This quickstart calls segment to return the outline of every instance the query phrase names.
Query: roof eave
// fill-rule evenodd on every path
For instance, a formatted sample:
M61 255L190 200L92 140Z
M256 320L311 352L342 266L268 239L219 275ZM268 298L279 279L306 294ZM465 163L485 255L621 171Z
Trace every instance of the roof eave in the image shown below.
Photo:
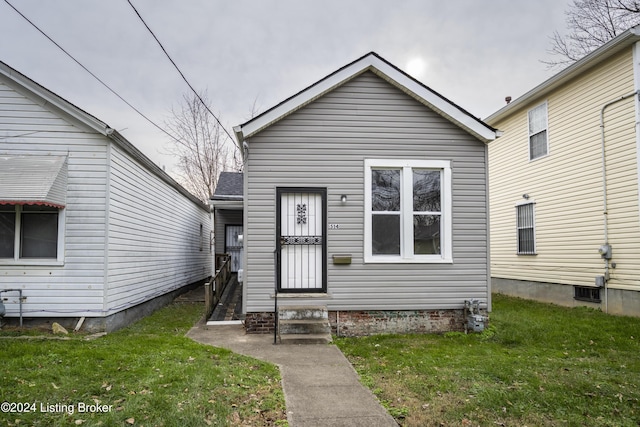
M640 39L640 25L629 29L620 35L561 71L508 104L485 119L485 122L493 125L502 120L536 98L544 96L559 86L583 72L595 66Z
M244 209L244 200L222 200L210 199L210 204L214 209L218 209L239 210Z
M238 141L241 142L305 106L337 87L367 71L371 71L403 91L449 120L457 124L468 132L485 142L491 141L496 138L496 130L429 88L402 71L376 54L372 52L343 67L244 124L234 127Z
M111 128L105 123L66 100L52 92L6 64L0 61L0 74L12 81L16 86L27 90L42 100L42 105L44 108L48 104L54 107L68 116L85 125L91 129L106 136Z
M34 96L42 100L42 107L50 106L92 130L108 138L120 146L153 173L205 210L210 209L207 205L189 192L146 156L122 135L105 123L58 95L6 64L0 61L0 75L4 76L15 85L18 90L28 91Z

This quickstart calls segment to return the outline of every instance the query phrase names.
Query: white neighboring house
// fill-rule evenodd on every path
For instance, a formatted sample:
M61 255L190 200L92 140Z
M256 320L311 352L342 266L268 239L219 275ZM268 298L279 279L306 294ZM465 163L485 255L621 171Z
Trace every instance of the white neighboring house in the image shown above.
M73 327L83 317L86 330L113 330L125 325L167 302L187 287L211 276L211 217L208 207L184 189L114 129L6 65L0 61L0 295L7 309L6 319L19 317L18 291L2 292L8 289L21 289L23 297L23 315L25 319L53 320Z

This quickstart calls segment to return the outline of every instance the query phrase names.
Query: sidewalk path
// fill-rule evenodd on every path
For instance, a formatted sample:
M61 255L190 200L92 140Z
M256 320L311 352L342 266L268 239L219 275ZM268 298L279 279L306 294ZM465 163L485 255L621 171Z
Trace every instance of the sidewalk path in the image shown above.
M285 397L287 416L290 427L333 427L379 427L398 426L395 421L378 402L372 393L360 384L357 374L346 358L335 345L318 344L314 345L273 345L273 335L263 335L245 334L243 325L225 325L207 326L203 322L190 330L187 335L194 340L206 344L229 349L237 353L253 357L279 365Z

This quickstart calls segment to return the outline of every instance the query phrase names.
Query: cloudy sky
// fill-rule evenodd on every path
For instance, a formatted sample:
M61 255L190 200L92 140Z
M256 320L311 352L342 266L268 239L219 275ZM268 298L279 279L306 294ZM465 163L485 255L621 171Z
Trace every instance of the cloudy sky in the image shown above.
M549 59L549 37L555 29L564 32L567 0L326 0L130 0L196 90L205 90L227 130L248 120L255 105L259 113L372 50L475 115L484 119L502 106L506 95L516 98L554 74L540 60ZM188 88L126 0L0 0L0 60L120 131L157 164L173 170L173 159L163 153L169 138L118 99L21 17L5 1L9 1L58 44L154 122L162 126Z

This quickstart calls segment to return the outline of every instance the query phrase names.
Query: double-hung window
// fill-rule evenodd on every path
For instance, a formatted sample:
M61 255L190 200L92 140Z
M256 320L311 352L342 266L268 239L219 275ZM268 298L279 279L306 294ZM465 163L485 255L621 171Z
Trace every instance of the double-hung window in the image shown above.
M18 205L0 205L0 263L36 263L43 262L48 263L62 261L61 231L63 222L63 209L44 206Z
M449 161L408 160L389 160L367 159L365 163L365 262L426 262L452 262L451 197L451 169Z
M517 236L517 255L536 255L535 234L535 203L531 202L526 203L517 205L516 208Z
M544 103L528 111L529 141L529 155L531 160L546 156L548 153L548 129L547 104Z

